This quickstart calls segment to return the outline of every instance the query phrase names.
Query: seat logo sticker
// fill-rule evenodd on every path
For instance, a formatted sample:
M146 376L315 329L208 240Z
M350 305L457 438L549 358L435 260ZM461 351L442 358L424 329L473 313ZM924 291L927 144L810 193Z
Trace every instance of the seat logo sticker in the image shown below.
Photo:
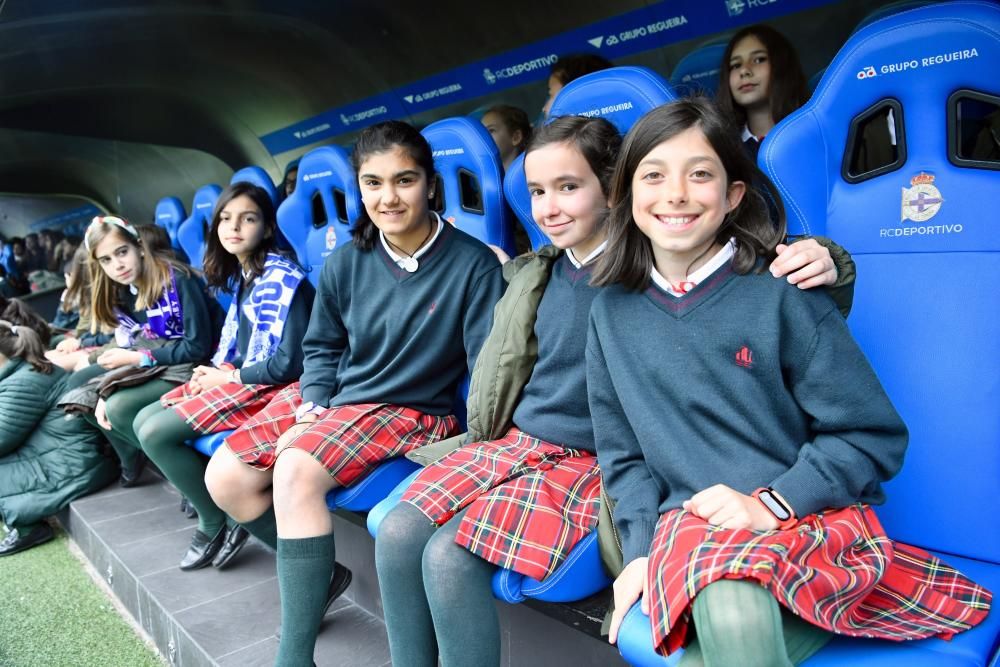
M910 188L902 188L901 221L909 219L915 222L923 222L935 217L944 201L940 191L933 184L935 179L933 175L922 172L920 174L912 178Z

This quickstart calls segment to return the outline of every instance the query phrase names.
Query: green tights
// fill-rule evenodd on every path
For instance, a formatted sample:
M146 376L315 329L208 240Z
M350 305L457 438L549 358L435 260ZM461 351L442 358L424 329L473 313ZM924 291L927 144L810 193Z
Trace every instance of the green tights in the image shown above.
M697 636L687 648L680 661L680 667L727 667L733 665L744 667L789 667L800 664L828 642L832 634L803 620L781 607L771 593L754 581L723 579L708 585L696 597L692 606L692 614Z
M197 438L202 434L191 428L175 410L163 407L157 400L143 407L134 418L134 431L142 449L170 481L194 506L198 512L199 530L211 537L215 535L226 522L226 515L213 501L208 491L204 480L207 461L201 454L184 444L186 440Z

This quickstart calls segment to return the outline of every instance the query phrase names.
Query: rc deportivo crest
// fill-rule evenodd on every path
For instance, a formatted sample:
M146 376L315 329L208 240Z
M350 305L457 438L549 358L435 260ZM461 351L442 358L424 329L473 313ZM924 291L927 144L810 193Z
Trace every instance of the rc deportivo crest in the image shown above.
M944 200L938 188L933 185L935 176L922 172L911 179L911 188L902 188L901 221L909 219L915 222L923 222L935 216L939 211Z
M326 249L331 251L335 248L336 244L336 232L334 226L328 226L325 237L325 243Z

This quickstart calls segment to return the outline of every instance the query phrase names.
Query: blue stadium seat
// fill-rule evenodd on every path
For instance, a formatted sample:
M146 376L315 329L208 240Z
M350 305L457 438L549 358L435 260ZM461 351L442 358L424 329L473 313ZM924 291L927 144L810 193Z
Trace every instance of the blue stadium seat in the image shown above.
M791 232L832 236L855 256L859 277L849 324L911 432L903 471L885 486L888 502L876 510L889 537L930 550L994 593L1000 590L1000 421L996 407L1000 404L1000 297L994 285L1000 272L1000 236L995 232L993 202L1000 198L1000 171L963 160L954 150L959 131L953 124L955 99L966 89L1000 97L1000 79L991 65L1000 61L1000 5L962 0L908 9L880 19L855 33L836 56L809 103L774 128L762 144L758 162L775 183L785 201ZM910 667L992 665L1000 639L1000 614L995 609L981 625L950 640L930 639L905 643L838 638L806 662L805 666L906 664ZM848 174L852 121L887 100L897 100L901 108L898 164L859 175ZM619 644L624 655L649 655L649 619L632 609L627 636ZM632 664L664 665L667 661L636 658Z
M183 204L179 198L175 197L165 197L158 202L155 209L155 223L166 231L170 239L171 245L176 249L181 249L177 239L177 234L180 224L188 217Z
M277 207L279 203L278 191L267 172L262 168L258 166L248 166L236 171L230 181L230 185L242 182L247 182L262 188L269 196L274 206Z
M206 235L211 223L211 217L217 200L221 192L221 188L214 184L208 184L198 189L193 198L190 215L180 225L177 232L177 239L180 246L187 256L191 266L199 270L203 269L202 262Z
M713 40L698 47L683 57L674 68L668 81L679 96L702 95L712 97L716 95L719 85L720 75L728 76L728 72L720 72L720 65L728 43L728 38Z
M439 202L443 196L443 210L439 211L441 217L463 231L486 243L498 246L510 255L515 255L511 216L504 202L502 190L503 167L497 147L482 123L466 117L453 117L434 122L421 131L433 150L435 166L440 177L438 187L443 187L443 193L437 193Z
M212 434L204 435L186 443L197 451L211 458L214 453L223 443L226 438L234 432L233 430L224 430Z
M608 69L586 75L567 84L556 97L550 111L549 119L564 115L580 115L604 117L613 124L624 134L640 117L653 108L678 98L666 80L651 70L643 67L623 66ZM504 193L509 205L527 232L533 248L537 249L548 244L548 239L534 221L531 212L531 202L525 179L522 154L509 167L504 182Z
M326 257L338 246L350 242L350 231L363 209L357 180L347 154L343 149L333 146L325 146L310 151L300 159L295 191L281 204L277 212L278 226L294 250L300 263L307 271L311 282L315 285Z
M369 511L397 488L402 481L420 469L420 465L402 456L383 461L370 473L349 486L334 489L327 494L327 503L330 510L341 509L356 511Z

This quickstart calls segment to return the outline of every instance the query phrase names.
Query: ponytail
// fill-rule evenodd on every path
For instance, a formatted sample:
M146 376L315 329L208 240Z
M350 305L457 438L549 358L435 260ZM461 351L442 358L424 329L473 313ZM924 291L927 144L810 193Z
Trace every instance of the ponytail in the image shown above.
M32 327L25 325L16 325L7 320L0 320L0 353L10 359L22 359L31 365L35 371L47 374L51 373L53 366L45 357L45 347L39 335Z

